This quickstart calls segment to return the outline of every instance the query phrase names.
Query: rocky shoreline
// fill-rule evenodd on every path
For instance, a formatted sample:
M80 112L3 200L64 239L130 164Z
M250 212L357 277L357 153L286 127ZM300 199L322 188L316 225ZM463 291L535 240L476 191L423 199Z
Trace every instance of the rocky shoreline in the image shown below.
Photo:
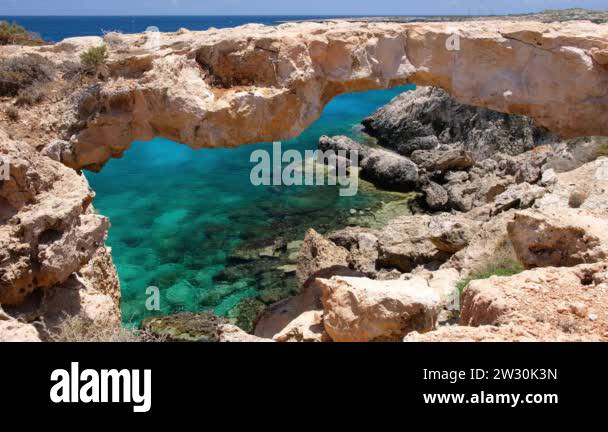
M534 125L527 119L461 105L440 89L422 88L403 94L363 122L391 150L364 145L345 137L320 137L319 148L358 152L361 160L360 176L386 188L419 191L420 199L412 205L415 215L404 215L374 228L352 226L323 235L309 229L296 256L299 293L260 310L254 321L256 341L301 342L436 341L512 341L537 340L588 341L608 339L605 297L608 287L608 229L608 158L604 157L608 141L600 136L565 141ZM439 209L435 204L437 192L430 182L459 200L446 200ZM166 328L156 320L158 334L175 334L175 322L168 322ZM416 143L436 143L421 150ZM383 163L366 164L368 157ZM436 121L438 117L447 119L447 124ZM401 151L394 151L397 142Z
M518 20L508 21L418 24L378 23L291 23L274 28L252 25L236 29L162 34L158 51L146 51L147 35L108 34L103 38L77 38L42 47L0 46L0 155L10 161L8 178L0 180L0 340L53 340L53 333L70 316L109 326L120 322L120 288L106 239L109 221L93 209L93 193L80 169L100 170L110 157L119 157L133 140L162 136L199 148L235 145L296 135L312 122L331 98L343 92L390 87L408 82L426 86L401 96L362 123L380 146L366 146L343 137L321 137L320 149L358 149L362 177L384 189L419 193L412 214L322 234L310 230L300 244L273 239L270 243L238 251L243 262L255 263L262 255L287 257L283 272L295 273L294 297L244 304L229 322L205 313L150 318L142 329L159 340L272 341L608 340L608 238L608 158L606 139L585 135L607 135L608 27L584 21L548 24ZM72 59L101 44L108 47L108 59L93 71L84 71ZM467 49L458 55L445 50L445 39L457 31ZM246 334L235 322L256 335Z

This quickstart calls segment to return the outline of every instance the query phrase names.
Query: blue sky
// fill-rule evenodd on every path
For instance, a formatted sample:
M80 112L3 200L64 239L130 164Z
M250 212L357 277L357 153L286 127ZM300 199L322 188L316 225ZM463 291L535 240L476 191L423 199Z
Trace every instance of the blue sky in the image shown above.
M394 0L303 0L299 1L287 0L51 0L0 0L0 15L192 15L263 15L267 14L286 15L313 15L336 14L346 15L421 14L467 14L514 13L536 11L548 8L583 7L604 10L608 9L608 0L424 0L420 1Z

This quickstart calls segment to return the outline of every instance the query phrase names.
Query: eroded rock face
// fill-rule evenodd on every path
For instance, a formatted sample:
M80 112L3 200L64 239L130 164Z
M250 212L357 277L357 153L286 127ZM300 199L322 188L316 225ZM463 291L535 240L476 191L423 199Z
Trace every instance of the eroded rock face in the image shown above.
M319 272L336 267L348 267L348 258L349 254L347 250L326 239L311 228L306 234L300 253L298 260L298 265L296 273L299 283L302 285L316 276Z
M323 311L313 310L303 313L291 322L279 333L274 336L273 339L278 342L329 342L331 340L325 331L323 324Z
M472 157L479 160L491 157L497 153L518 155L554 138L546 129L535 127L531 119L525 117L505 114L483 108L462 105L443 89L434 87L420 87L413 91L402 94L362 122L366 132L377 138L380 144L393 149L406 156L412 156L413 160L434 168L443 166L444 170L449 162L454 166L471 166ZM440 154L428 151L442 144L462 143L459 153L454 150Z
M150 317L144 320L142 324L142 329L160 340L178 342L272 342L272 340L260 338L248 334L239 328L231 324L225 319L208 312L201 313L183 313L174 315L158 317Z
M560 267L602 261L608 257L608 216L605 211L592 212L573 209L549 209L531 210L516 213L513 220L507 226L510 240L521 263L528 268L553 266Z
M41 342L42 340L40 334L34 325L21 322L12 318L4 319L0 318L0 342Z
M214 29L203 32L180 32L160 35L160 50L146 50L147 35L107 34L104 41L109 48L108 78L103 82L78 89L62 100L44 104L24 117L37 130L43 123L48 133L71 143L65 162L74 167L100 168L110 157L119 156L134 141L160 136L188 144L194 148L228 146L290 138L298 134L314 121L330 98L345 92L388 87L406 83L443 87L459 102L507 113L526 115L562 136L608 135L608 71L602 63L604 49L608 49L608 25L577 22L547 24L521 21L502 21L487 22L429 23L408 24L388 23L290 23L272 27L252 24L234 29ZM4 58L35 53L47 58L61 71L92 44L102 44L99 38L76 39L52 46L24 48L2 47L0 57ZM460 36L460 51L446 50L446 40L455 33ZM67 79L67 72L57 79Z
M561 336L586 340L608 339L608 265L604 262L595 264L556 268L552 267L540 268L509 277L495 277L485 280L472 281L464 291L461 315L462 325L477 326L490 325L494 326L513 325L533 331L544 328L547 335L558 340Z
M19 144L11 140L0 130L0 154L9 160L10 180L0 182L0 205L2 217L0 228L0 304L18 305L29 294L39 288L46 288L65 282L73 273L78 271L92 259L96 252L104 243L109 223L106 218L95 213L90 205L94 196L83 176L59 163L40 155L24 144Z
M402 339L404 335L412 331L426 332L434 328L440 308L440 296L428 283L424 278L413 278L407 281L379 281L363 278L353 278L335 277L329 280L323 279L317 280L323 292L322 300L324 312L323 320L325 329L334 342L344 342L396 341Z

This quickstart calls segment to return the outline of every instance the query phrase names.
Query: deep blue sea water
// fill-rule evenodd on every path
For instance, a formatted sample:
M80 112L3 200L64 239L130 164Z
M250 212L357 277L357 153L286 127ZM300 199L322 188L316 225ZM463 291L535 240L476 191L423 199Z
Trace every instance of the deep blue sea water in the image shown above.
M150 313L144 308L147 286L157 286L161 292L161 312L213 310L217 313L232 316L244 299L256 299L268 303L281 299L297 288L293 274L279 268L293 263L292 249L278 257L263 257L252 261L242 258L244 252L267 246L279 238L293 245L310 227L326 232L352 222L354 213L367 215L384 202L404 202L403 197L362 186L355 197L341 197L336 186L294 187L253 187L250 182L250 152L262 148L271 152L271 144L257 144L231 149L210 149L196 150L158 137L150 142L137 142L119 159L110 161L100 174L86 174L97 195L94 204L99 212L109 217L112 225L108 240L121 281L123 316L126 323L136 323ZM295 17L24 17L11 19L51 40L80 35L102 34L102 30L141 31L154 24L162 31L172 31L182 27L193 29L234 26L250 22L275 24ZM344 134L360 140L366 139L360 132L359 124L362 119L408 88L403 87L390 90L350 94L335 98L326 108L321 118L298 137L282 144L284 149L312 150L317 148L319 136Z
M102 36L105 32L116 31L127 33L136 33L145 31L149 26L157 26L161 32L173 32L183 27L192 30L205 30L211 27L221 28L238 26L249 23L258 23L268 25L275 25L286 21L331 18L336 16L203 16L59 16L55 17L37 16L2 16L0 10L0 19L18 23L31 31L40 34L44 40L56 42L68 37L83 36Z

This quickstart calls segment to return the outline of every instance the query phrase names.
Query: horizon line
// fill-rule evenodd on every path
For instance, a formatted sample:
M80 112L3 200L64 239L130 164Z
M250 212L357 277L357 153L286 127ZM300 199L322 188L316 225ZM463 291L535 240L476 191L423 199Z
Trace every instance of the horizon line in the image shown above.
M453 16L498 16L519 15L540 13L544 11L533 11L529 12L493 13L488 14L470 13L447 13L425 14L343 14L345 13L337 14L46 14L29 14L7 15L0 15L0 17L165 17L169 16L176 17L301 17L305 16L318 17L430 17ZM594 11L601 12L604 10L588 9Z

